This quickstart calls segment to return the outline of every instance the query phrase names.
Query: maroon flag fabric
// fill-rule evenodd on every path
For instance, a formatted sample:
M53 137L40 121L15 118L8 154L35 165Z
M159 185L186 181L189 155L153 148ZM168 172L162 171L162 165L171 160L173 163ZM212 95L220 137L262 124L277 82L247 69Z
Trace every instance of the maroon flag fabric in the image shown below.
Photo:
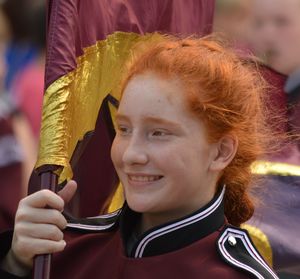
M212 28L215 0L209 0L132 0L49 0L48 23L48 31L46 75L46 88L58 78L75 69L77 65L75 58L83 54L83 48L93 45L99 40L103 40L109 35L117 31L130 32L141 34L159 32L173 34L190 35L194 34L201 35L209 34L212 30Z

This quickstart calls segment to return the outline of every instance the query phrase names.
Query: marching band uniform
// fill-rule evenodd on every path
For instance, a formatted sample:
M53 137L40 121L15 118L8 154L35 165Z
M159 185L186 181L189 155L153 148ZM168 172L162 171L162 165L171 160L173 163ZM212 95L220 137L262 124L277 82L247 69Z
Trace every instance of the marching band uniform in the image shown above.
M278 278L261 257L253 245L246 231L228 224L224 215L223 197L225 191L225 187L209 204L195 212L182 218L153 228L140 235L135 235L134 229L138 224L141 215L133 211L125 204L122 209L110 214L80 220L70 219L65 234L67 245L64 251L53 255L51 277L56 279L65 278L77 279L82 278L104 278L129 279L141 278L145 279L186 278L224 278L232 279L239 278ZM1 278L18 278L2 271ZM1 254L3 258L6 249L2 247Z

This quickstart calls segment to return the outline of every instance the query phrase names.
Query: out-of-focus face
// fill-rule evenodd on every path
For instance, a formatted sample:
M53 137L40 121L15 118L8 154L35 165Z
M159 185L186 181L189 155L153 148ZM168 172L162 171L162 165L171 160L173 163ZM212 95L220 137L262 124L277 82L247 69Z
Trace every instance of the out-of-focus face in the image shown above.
M213 31L218 32L222 32L228 38L239 45L243 44L247 45L248 41L249 31L248 32L249 26L249 15L251 3L252 0L230 0L232 1L224 0L217 0L216 3L214 18L213 27Z
M190 213L208 203L214 197L217 174L211 171L211 163L216 156L216 144L212 144L207 141L206 132L203 123L188 110L184 99L184 89L180 81L163 79L150 72L135 76L126 87L118 111L116 120L117 130L111 153L113 162L124 188L126 199L130 208L138 212L149 214L159 214L167 220L175 219Z
M255 0L253 1L252 36L254 49L256 50L256 54L263 58L266 62L277 71L287 74L291 73L300 67L300 0Z

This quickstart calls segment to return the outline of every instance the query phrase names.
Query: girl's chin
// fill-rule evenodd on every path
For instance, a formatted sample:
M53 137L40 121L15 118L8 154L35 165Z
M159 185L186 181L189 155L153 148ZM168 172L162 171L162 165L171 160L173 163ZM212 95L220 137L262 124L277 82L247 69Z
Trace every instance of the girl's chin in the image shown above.
M140 213L144 213L151 212L152 207L149 203L145 201L139 200L138 201L134 199L127 199L127 203L130 209L136 212Z
M133 203L129 203L128 201L128 205L130 209L136 212L141 213L146 213L150 210L147 207L147 206L141 204Z

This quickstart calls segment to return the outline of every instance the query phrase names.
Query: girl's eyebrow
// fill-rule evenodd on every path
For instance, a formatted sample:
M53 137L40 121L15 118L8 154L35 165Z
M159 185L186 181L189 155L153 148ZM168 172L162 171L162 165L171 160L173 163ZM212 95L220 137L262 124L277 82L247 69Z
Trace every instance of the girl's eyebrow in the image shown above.
M129 121L129 117L127 117L127 116L123 114L117 113L115 118L117 122L118 121Z
M155 124L159 124L169 126L171 126L175 128L180 128L180 125L177 123L163 118L148 116L144 117L143 116L143 120L146 122L147 122Z
M142 119L143 122L154 124L158 124L162 125L171 126L178 129L181 127L178 123L162 118L158 117L148 116L143 116ZM117 113L116 117L116 121L130 121L130 118L127 116L123 114Z

